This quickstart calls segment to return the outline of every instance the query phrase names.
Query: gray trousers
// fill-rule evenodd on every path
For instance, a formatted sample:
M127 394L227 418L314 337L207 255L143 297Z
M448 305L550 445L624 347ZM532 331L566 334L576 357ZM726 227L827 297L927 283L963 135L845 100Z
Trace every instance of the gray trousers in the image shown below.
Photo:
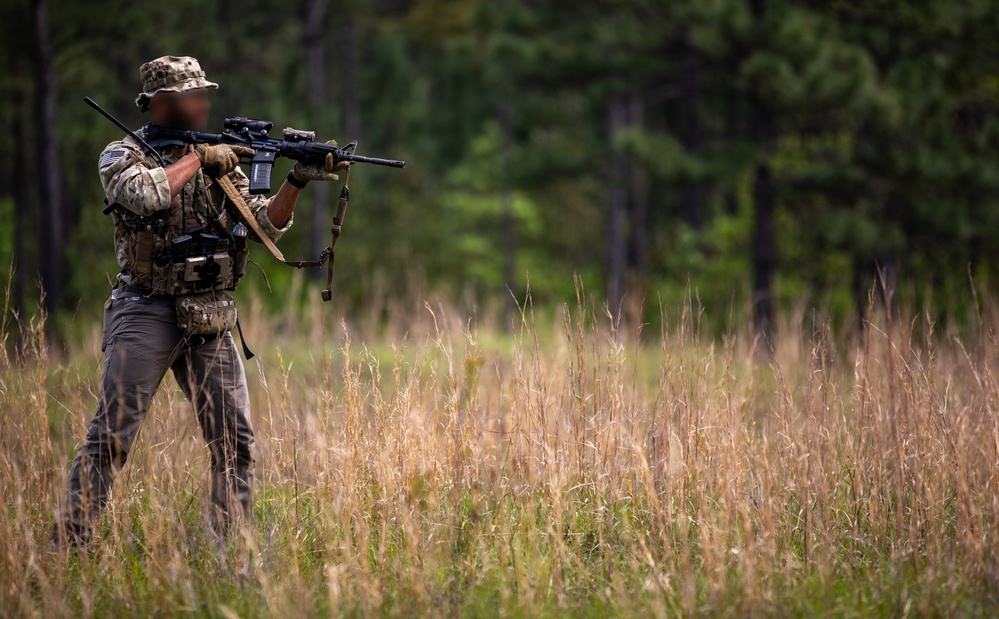
M146 297L128 289L114 291L105 309L102 348L105 354L98 407L84 442L73 462L53 527L54 543L80 543L89 539L94 524L106 503L116 475L123 466L153 396L168 368L172 370L181 389L193 406L210 453L211 477L212 525L223 535L234 516L242 514L249 516L253 482L253 433L250 420L248 392L243 365L230 332L194 347L185 341L176 323L174 297Z

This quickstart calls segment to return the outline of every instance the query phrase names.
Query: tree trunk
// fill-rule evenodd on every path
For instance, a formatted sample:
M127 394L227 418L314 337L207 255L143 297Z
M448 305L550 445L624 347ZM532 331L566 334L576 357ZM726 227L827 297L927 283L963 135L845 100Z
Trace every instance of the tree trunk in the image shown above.
M361 110L358 83L358 71L359 61L357 48L356 19L352 9L348 8L338 14L342 20L342 41L340 57L342 61L339 65L341 71L343 88L341 93L342 97L343 123L342 129L345 142L362 139L362 133Z
M758 351L768 354L773 352L773 297L772 284L776 261L776 250L774 232L775 189L767 152L776 134L774 112L756 92L749 96L749 105L751 117L751 129L758 154L754 172L753 190L754 210L754 225L752 243L753 317L755 332L760 341ZM767 35L763 22L767 9L767 0L750 0L751 11L756 21L757 40L763 41Z
M649 219L649 198L647 174L642 166L632 158L628 162L628 175L630 216L629 253L628 251L630 277L628 288L633 297L634 303L629 304L636 314L632 317L640 321L649 265L649 230L651 226ZM628 123L630 127L641 129L645 126L645 102L639 94L633 94L629 99Z
M13 295L12 306L18 317L25 318L25 285L27 265L25 246L26 222L27 215L34 207L29 183L23 181L29 177L26 162L31 156L31 152L23 152L20 156L12 157L14 178L22 181L15 183L14 212L13 283ZM12 134L15 138L15 144L31 145L22 116L25 106L24 96L20 89L15 89L13 100L15 113L12 117ZM21 333L19 328L19 339Z
M679 102L680 114L679 140L688 156L700 157L703 149L703 136L701 112L702 68L701 56L697 49L692 46L689 40L689 33L683 33L680 45L680 61L682 73L681 79L683 95ZM704 225L705 193L702 181L694 179L683 182L679 192L677 210L679 219L696 230Z
M222 26L219 30L217 36L221 37L224 48L230 52L223 55L214 62L213 69L224 75L234 77L237 73L236 64L243 61L240 55L239 19L241 12L237 0L218 0L216 12L217 16L217 23ZM224 118L246 114L240 108L240 89L233 84L223 84L217 93L213 96L217 103L213 106L220 109L213 109L213 116Z
M56 119L56 88L51 49L48 0L36 0L33 6L36 41L35 58L37 86L35 104L35 117L39 130L38 170L37 175L41 205L40 247L42 270L42 281L45 291L45 308L50 312L59 306L63 290L65 242L63 224Z
M308 122L321 136L327 128L316 126L328 105L329 100L325 86L328 80L325 61L328 41L326 21L329 0L307 0L304 15L303 33L306 61L306 101L309 113ZM331 193L329 183L317 182L309 187L313 203L312 220L309 230L309 244L312 255L317 256L330 243L330 232L331 218L329 205ZM312 271L316 278L324 276L319 270Z
M516 279L518 275L516 271L517 246L516 239L516 224L514 214L514 193L512 185L512 111L511 98L506 82L500 84L497 112L500 130L500 151L502 169L501 178L502 206L500 232L502 236L503 274L505 285L509 291L514 292L518 289ZM504 294L508 323L516 308L516 302L511 294Z
M608 253L608 304L613 317L618 320L624 297L627 241L625 236L626 216L626 159L616 146L618 135L625 126L628 112L626 100L621 94L614 94L611 99L608 112L608 122L610 150L607 241Z
M774 192L772 175L769 165L765 160L756 164L754 175L753 194L755 210L752 263L753 277L753 313L755 330L765 350L772 350L772 333L773 315L772 282L775 265L775 243L773 226L774 208Z

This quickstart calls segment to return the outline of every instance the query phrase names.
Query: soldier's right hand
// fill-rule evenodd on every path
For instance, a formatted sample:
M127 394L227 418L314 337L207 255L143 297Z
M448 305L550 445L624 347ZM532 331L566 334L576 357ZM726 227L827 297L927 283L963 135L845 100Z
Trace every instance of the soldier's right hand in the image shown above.
M252 148L240 146L231 146L224 144L211 145L205 144L197 144L194 148L204 169L214 176L228 175L237 167L240 157L251 157L255 152Z

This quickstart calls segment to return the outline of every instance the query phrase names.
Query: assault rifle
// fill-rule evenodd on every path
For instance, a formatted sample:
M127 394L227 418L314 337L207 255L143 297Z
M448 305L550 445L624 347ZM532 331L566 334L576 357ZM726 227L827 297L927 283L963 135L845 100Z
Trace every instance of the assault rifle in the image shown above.
M323 165L328 154L333 154L334 163L345 161L356 163L364 163L399 168L405 167L405 161L369 157L355 154L357 142L353 141L342 147L315 141L315 132L287 128L283 130L283 139L271 139L268 134L273 126L273 122L240 117L225 119L222 133L217 134L146 124L142 130L146 135L147 140L158 148L188 144L223 144L244 146L255 150L255 154L250 158L249 193L254 194L269 193L273 163L277 157L286 157L307 165ZM86 96L85 101L145 146L150 146Z
M273 126L273 122L239 117L225 119L223 132L218 134L172 128L148 124L142 128L149 141L161 148L165 146L181 146L185 144L223 144L244 146L255 150L255 154L250 158L249 193L254 194L270 193L272 169L276 157L286 157L307 165L324 165L328 154L332 154L334 162L366 163L397 168L405 167L404 161L363 156L355 154L357 142L353 141L342 147L315 141L315 132L287 128L283 130L283 139L272 139L267 135Z
M353 141L342 147L315 141L315 132L285 128L282 139L272 139L267 135L273 126L272 122L239 117L225 119L222 133L216 134L165 127L149 124L142 128L148 140L130 129L87 96L83 100L131 137L162 166L167 166L158 148L188 144L223 144L244 146L256 151L250 160L249 194L269 194L273 163L277 157L283 156L308 165L324 165L328 156L332 155L334 162L366 163L404 169L405 161L362 156L355 153L357 142ZM331 244L323 250L318 259L313 261L288 261L262 230L256 235L280 263L297 268L328 266L327 287L322 293L323 301L331 301L332 295L334 256L333 249L341 232L349 198L349 190L345 182L341 191L331 230L332 237ZM256 225L254 217L238 193L231 195L236 190L226 178L220 178L223 189L238 208L242 205L241 213L252 231ZM117 205L105 199L104 215L110 214Z

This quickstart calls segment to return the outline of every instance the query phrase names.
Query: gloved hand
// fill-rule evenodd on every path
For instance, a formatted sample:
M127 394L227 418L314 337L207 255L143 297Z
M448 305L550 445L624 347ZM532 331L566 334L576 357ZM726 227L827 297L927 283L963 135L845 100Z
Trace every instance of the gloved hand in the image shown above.
M303 182L312 181L336 181L340 178L334 173L350 167L350 162L346 161L342 161L334 163L334 158L332 153L328 153L325 160L324 165L304 165L300 162L296 164L293 170L293 174L298 180ZM335 140L330 140L325 143L336 147L337 144Z
M240 157L251 157L256 153L253 149L242 146L231 146L224 144L213 145L203 144L196 144L194 150L198 155L204 169L214 176L222 176L227 175L237 168Z

